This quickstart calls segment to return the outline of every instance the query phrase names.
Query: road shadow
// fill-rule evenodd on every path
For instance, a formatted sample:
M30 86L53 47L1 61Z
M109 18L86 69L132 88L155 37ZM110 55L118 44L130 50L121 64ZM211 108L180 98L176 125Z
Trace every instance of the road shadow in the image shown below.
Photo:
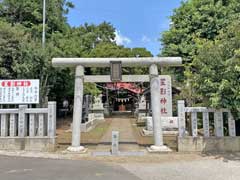
M240 152L203 152L202 155L204 157L212 157L216 159L221 159L225 162L232 161L239 161L240 163Z

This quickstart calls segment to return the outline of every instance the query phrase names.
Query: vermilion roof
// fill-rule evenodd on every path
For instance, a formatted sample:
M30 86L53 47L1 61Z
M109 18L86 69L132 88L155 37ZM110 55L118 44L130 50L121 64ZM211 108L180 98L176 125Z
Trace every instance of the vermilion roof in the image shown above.
M139 94L143 92L143 90L135 85L134 83L116 82L118 83L107 83L107 88L115 90L124 89L128 90L136 94Z

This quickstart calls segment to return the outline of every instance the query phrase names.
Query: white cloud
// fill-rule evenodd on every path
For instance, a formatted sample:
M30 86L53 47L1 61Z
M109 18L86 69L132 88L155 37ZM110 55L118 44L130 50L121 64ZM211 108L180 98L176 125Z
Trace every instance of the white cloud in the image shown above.
M121 34L120 31L115 31L115 37L116 35L115 40L117 45L131 44L130 43L132 42L131 39Z
M151 39L145 35L143 35L141 39L141 42L146 43L152 42L151 41Z

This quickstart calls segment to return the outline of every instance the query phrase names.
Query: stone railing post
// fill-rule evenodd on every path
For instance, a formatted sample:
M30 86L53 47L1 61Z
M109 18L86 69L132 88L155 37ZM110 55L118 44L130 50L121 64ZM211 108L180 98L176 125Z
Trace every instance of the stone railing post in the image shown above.
M37 132L38 136L42 137L45 136L45 123L46 125L44 118L44 114L40 113L38 115L38 134Z
M48 137L53 138L55 138L56 134L56 102L48 102L48 129L47 133Z
M8 123L7 114L1 114L1 135L2 137L6 137L8 134Z
M197 112L191 112L191 123L192 135L193 137L197 137L198 135L198 127L197 116Z
M36 136L36 114L30 114L29 117L29 136L32 137Z
M27 108L27 105L19 105L19 109L18 122L18 136L21 137L25 137L27 134L27 130L26 117L25 112Z
M224 136L223 121L223 112L220 110L216 110L214 113L214 124L215 132L215 136L219 137L223 137Z
M9 131L10 129L9 135L10 137L14 137L17 136L17 118L16 114L10 114L10 118L9 122L10 120L10 124Z
M228 124L229 132L229 136L234 137L236 136L236 128L235 121L231 113L232 112L228 112Z
M179 100L178 103L178 113L179 129L179 137L183 137L185 136L186 126L185 111L185 102L183 100Z
M209 129L209 112L203 112L203 123L204 137L209 137L210 136Z

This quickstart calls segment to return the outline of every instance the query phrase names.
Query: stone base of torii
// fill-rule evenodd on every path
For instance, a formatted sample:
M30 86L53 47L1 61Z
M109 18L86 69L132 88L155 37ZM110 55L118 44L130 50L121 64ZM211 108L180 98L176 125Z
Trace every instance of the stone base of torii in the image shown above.
M163 144L163 137L161 121L160 104L160 82L158 70L158 66L180 66L182 63L182 59L179 57L152 57L150 58L53 58L52 62L53 66L58 67L76 67L75 74L74 104L73 117L72 142L71 146L68 149L68 151L81 153L86 152L86 149L80 145L80 136L81 132L80 127L82 119L82 113L83 91L83 86L84 82L102 82L103 77L99 76L90 77L92 76L86 76L86 80L84 77L84 67L110 67L111 62L121 62L123 67L138 67L149 66L149 75L132 75L125 76L121 82L139 82L150 81L151 97L151 101L153 124L154 140L154 144L148 148L149 152L154 152L171 151L168 147ZM105 80L110 80L110 76L104 76Z

